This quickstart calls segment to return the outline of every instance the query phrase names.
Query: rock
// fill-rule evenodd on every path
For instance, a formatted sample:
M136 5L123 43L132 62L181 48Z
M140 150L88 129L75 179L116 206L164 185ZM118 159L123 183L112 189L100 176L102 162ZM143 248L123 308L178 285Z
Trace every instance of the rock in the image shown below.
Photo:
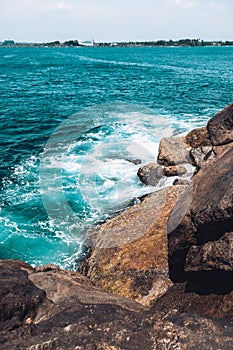
M152 308L155 312L160 312L168 313L172 310L177 310L178 313L186 313L200 316L210 318L233 319L233 292L232 290L227 293L219 293L219 294L211 292L202 294L201 292L197 293L191 290L190 286L185 283L178 283L180 284L175 284L169 288L167 292L159 299L155 302Z
M139 168L137 174L142 183L152 186L156 186L161 178L163 177L163 169L161 166L154 163L151 163L149 164Z
M184 175L187 171L185 167L183 166L165 166L163 170L163 171L164 176L170 177L171 176L180 176Z
M20 261L15 261L13 264L11 260L0 261L0 322L5 322L3 326L11 328L11 321L14 317L15 323L19 324L27 317L31 317L35 314L35 310L45 297L45 292L39 289L32 283L27 279L28 273L33 269L28 265Z
M129 208L115 218L109 220L98 229L95 245L85 267L85 272L95 285L115 294L135 300L145 305L149 305L154 300L163 294L172 283L168 278L167 246L166 227L166 223L169 215L177 199L184 190L185 186L176 186L161 190L145 197L141 203Z
M233 145L230 149L204 167L193 179L193 186L189 187L178 201L169 219L168 226L169 262L170 277L175 282L180 282L193 278L192 274L188 270L191 266L191 260L194 252L198 253L197 257L194 256L193 264L197 264L195 268L196 271L202 271L204 267L209 269L213 272L205 275L207 279L211 278L211 283L216 272L216 284L218 284L219 273L223 272L223 279L229 279L229 275L224 272L232 272L231 261L230 255L232 254L230 241L225 241L230 236L224 234L232 232L233 224L233 168L232 164L233 154ZM221 266L220 263L219 250L227 249L221 258ZM233 278L229 282L233 285ZM208 262L208 253L210 259Z
M212 146L207 127L202 127L190 131L186 136L186 143L192 147L190 148L197 148L203 146Z
M126 160L136 165L138 165L142 163L143 162L139 159L128 159Z
M205 244L198 246L192 246L189 250L186 259L185 267L185 271L191 272L206 271L212 271L213 269L217 270L226 271L233 271L233 232L228 232L223 235L219 240L215 241L210 241Z
M174 165L191 162L190 161L190 157L189 153L191 149L190 145L188 145L186 141L186 137L165 137L167 138L163 138L160 142L158 156L158 164L168 166Z
M174 179L173 185L177 186L175 185L189 186L191 183L192 182L186 179L178 178L175 180Z
M209 121L207 125L207 128L210 136L211 142L214 145L223 145L233 141L233 104L229 104L226 108L219 112L211 119Z
M213 151L212 146L202 146L200 147L191 149L190 154L191 163L199 170L200 169L207 164L210 160L215 158L215 155Z
M29 311L21 323L17 322L18 312L16 308L12 311L11 328L5 327L5 322L0 322L0 348L4 350L111 350L153 350L171 349L194 350L198 349L207 350L218 350L221 343L221 349L232 350L233 332L233 323L229 320L211 318L213 308L220 317L230 311L229 296L223 296L226 302L220 302L216 308L218 296L213 296L211 305L210 300L204 297L203 302L201 297L192 293L191 302L193 308L198 307L198 301L202 303L199 307L201 313L201 305L207 311L207 299L210 311L208 318L184 311L190 309L190 293L186 293L175 286L168 290L165 296L159 299L151 310L146 310L138 303L106 293L95 287L87 279L76 272L66 271L54 266L40 267L34 270L29 265L13 261L0 261L2 274L8 278L3 281L1 286L4 291L4 283L11 285L17 280L17 288L8 298L14 297L17 291L22 291L26 286L27 297L24 301L25 307ZM34 296L35 291L42 293L42 298L38 300L36 307L29 302ZM6 304L6 314L10 304ZM17 276L23 276L22 280L17 278ZM33 312L29 308L31 304ZM177 306L176 310L171 307Z

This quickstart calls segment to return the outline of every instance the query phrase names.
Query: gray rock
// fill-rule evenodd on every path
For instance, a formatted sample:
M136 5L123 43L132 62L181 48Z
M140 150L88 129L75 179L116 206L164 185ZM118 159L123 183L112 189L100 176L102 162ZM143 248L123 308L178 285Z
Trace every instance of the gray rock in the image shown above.
M156 186L161 178L163 177L163 167L154 163L151 163L149 164L139 168L137 174L142 183L152 186Z
M213 151L212 146L202 146L200 147L191 149L190 154L191 163L195 166L198 170L207 164L210 160L215 158L215 154Z
M214 145L223 145L233 141L233 104L229 104L226 108L219 112L211 119L209 121L207 125L207 128L210 136L211 142Z
M163 138L160 142L158 156L158 163L162 165L168 166L191 162L190 161L190 155L189 155L191 148L186 142L186 137L169 137L167 138Z

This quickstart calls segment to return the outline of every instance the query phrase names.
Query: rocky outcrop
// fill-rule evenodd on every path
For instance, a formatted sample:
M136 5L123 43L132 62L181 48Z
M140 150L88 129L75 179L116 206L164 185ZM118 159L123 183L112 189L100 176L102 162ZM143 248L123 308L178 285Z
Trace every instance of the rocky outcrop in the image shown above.
M191 146L187 143L186 138L187 137L166 137L161 140L160 143L158 157L157 161L159 165L171 166L179 164L182 164L190 162L190 154Z
M5 288L0 288L1 298L1 303L5 303L4 308L6 317L4 321L0 322L0 349L5 350L119 350L152 350L173 349L188 350L205 349L218 350L221 343L221 349L232 350L233 332L233 326L231 322L220 319L209 318L185 311L189 309L188 294L184 294L182 289L177 288L170 291L149 310L145 310L140 304L106 293L93 286L90 281L76 272L68 272L51 265L34 269L27 264L14 261L5 260L0 262L2 276L7 276L7 285L13 285L17 279L17 288L12 289L8 297L5 293ZM28 295L23 301L25 313L19 318L17 309L12 309L11 304L7 302L6 298L15 298L23 294ZM219 314L223 315L223 309L220 301L219 306ZM194 301L195 297L193 296L192 306L198 305ZM181 299L177 300L177 295L182 295ZM166 299L171 303L171 307L167 304ZM33 307L30 300L34 300ZM176 311L172 306L178 307ZM5 280L1 287L5 286Z
M149 305L160 296L165 293L172 283L168 277L166 221L175 203L185 188L184 186L171 187L161 190L143 198L142 202L124 211L123 213L101 225L97 233L95 244L90 257L86 262L83 271L95 284L105 290L124 297L138 301L144 305Z
M223 145L233 141L233 104L231 104L218 113L211 119L209 121L207 126L211 141L211 142L214 146Z
M233 288L233 280L230 274L233 272L232 265L233 206L233 167L232 163L233 155L233 144L228 150L205 167L194 177L192 189L184 193L184 197L178 201L170 217L168 225L169 258L170 276L174 282L178 282L195 279L198 284L198 272L202 280L209 280L213 287L214 279L217 285L221 279L221 284L225 281L228 288ZM190 204L187 207L187 197Z

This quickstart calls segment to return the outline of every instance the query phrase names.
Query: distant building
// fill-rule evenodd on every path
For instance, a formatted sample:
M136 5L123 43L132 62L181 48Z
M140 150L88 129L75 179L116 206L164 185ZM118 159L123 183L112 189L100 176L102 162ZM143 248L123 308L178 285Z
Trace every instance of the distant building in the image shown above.
M15 44L14 40L5 40L3 43L3 45L7 46L11 46L15 45Z
M94 46L94 40L88 40L86 41L78 40L78 44L81 46L90 46L88 47L93 46Z

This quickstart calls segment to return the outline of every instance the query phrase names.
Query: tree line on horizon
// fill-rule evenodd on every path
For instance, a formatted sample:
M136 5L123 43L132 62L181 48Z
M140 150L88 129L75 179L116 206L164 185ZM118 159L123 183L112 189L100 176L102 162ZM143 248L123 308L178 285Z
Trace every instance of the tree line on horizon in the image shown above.
M206 41L199 39L190 39L186 39L174 40L168 40L146 41L139 41L117 42L97 42L96 44L94 41L92 46L103 47L121 46L119 47L136 46L160 46L164 47L169 46L188 46L192 47L211 46L233 46L233 41ZM6 41L0 44L3 46L32 46L45 47L43 46L50 47L77 47L86 46L80 44L79 40L70 40L63 42L63 43L57 40L52 42L42 43L18 43L11 40L8 43Z

